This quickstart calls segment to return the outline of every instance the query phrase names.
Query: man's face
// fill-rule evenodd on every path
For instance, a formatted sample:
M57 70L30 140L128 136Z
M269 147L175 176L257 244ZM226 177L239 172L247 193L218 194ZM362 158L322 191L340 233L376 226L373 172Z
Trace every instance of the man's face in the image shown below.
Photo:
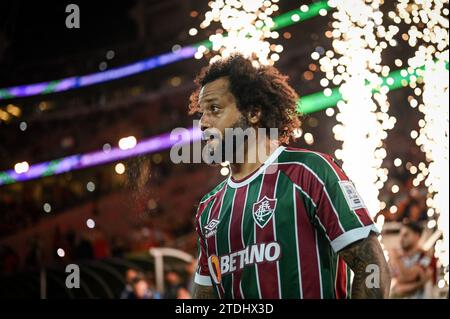
M145 280L141 280L136 283L135 283L133 287L133 291L136 296L136 298L140 299L144 298L148 290L148 285L146 281Z
M407 251L414 247L417 243L419 240L419 235L411 230L410 228L406 227L402 227L400 231L400 244L403 250Z
M169 272L168 274L167 272L166 278L167 282L168 282L173 285L175 285L179 283L180 282L180 278L178 274L174 272Z
M137 276L137 272L135 270L131 269L129 269L126 273L126 279L127 283L131 283L136 276Z
M226 77L222 77L203 86L199 94L199 104L201 117L200 120L200 126L205 135L207 136L211 134L215 136L219 133L222 138L225 136L225 129L240 127L245 129L246 121L242 114L237 107L235 98L229 90L229 81ZM214 140L208 140L207 143L208 147L211 147L211 155L220 148L224 150L224 141L216 139Z

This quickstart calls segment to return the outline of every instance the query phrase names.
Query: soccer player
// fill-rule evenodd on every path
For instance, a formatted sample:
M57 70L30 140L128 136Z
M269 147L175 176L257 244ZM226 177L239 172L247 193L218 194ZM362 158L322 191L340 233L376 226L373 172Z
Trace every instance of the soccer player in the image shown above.
M392 249L389 254L390 258L389 263L391 267L392 278L391 297L394 298L420 299L427 299L427 294L426 289L429 282L435 277L436 259L420 247L419 243L423 230L419 224L411 221L405 221L400 231L400 250Z
M377 237L378 233L358 192L343 171L329 155L298 148L284 147L300 123L296 108L298 96L282 74L274 67L254 67L251 61L237 54L227 59L220 60L203 69L196 79L198 87L190 96L190 114L199 113L201 130L205 132L215 130L226 136L226 128L256 129L278 128L278 136L276 140L267 134L257 140L246 138L243 143L233 142L233 152L243 152L243 162L226 153L221 159L230 161L231 175L201 199L195 221L199 239L199 262L195 277L194 298L384 298L388 296L390 284L389 270ZM224 140L220 142L209 141L210 155L223 150ZM250 152L265 150L264 154L250 162ZM353 282L350 276L350 268L354 272Z

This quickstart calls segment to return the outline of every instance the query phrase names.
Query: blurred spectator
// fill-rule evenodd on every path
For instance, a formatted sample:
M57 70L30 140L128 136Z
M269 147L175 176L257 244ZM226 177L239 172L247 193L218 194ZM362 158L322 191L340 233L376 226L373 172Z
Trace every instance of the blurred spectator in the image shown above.
M114 236L111 241L111 254L113 257L117 257L120 258L124 256L126 249L124 242L122 238L117 236Z
M188 281L187 286L188 292L192 293L194 284L194 279L196 268L197 270L198 261L197 259L193 259L192 262L187 264L185 268L186 271L188 275Z
M163 298L162 294L158 291L157 290L155 286L155 282L154 273L152 272L148 272L146 275L146 279L148 286L148 288L152 296L152 299L161 299Z
M423 221L427 220L426 192L425 190L426 189L410 188L407 198L399 204L399 210L396 216L396 220L399 221L407 220L416 222ZM407 186L412 187L412 184Z
M180 289L186 289L182 284L182 280L180 276L177 272L173 271L168 271L170 272L167 272L165 277L166 281L166 289L164 295L164 299L177 299L178 297L178 293Z
M131 269L127 269L125 276L126 285L124 289L121 293L120 298L123 299L131 299L131 296L133 292L132 283L134 279L138 276L138 271L134 269L130 268Z
M381 199L386 205L384 210L382 210L376 215L375 220L380 216L383 215L386 222L402 222L406 220L418 222L422 222L428 220L427 211L427 206L426 202L427 198L427 190L424 186L415 187L408 181L401 186L405 189L401 194L395 194L387 192L383 192ZM392 211L390 210L394 205L397 209Z
M394 249L390 251L390 257L391 273L393 278L392 282L391 297L396 298L421 299L426 298L425 287L433 276L435 266L435 260L419 247L419 242L422 232L422 227L414 222L410 221L404 223L400 231L400 242L401 250Z
M405 209L402 217L416 222L423 221L427 220L427 216L426 212L427 208L424 201L419 201L415 199L412 199Z
M138 275L133 279L131 284L132 288L132 293L130 294L128 299L161 299L161 297L159 293L152 289L151 289L149 284L146 279L142 276Z
M92 259L94 255L92 244L88 237L86 233L83 233L76 247L76 254L75 252L76 259L81 259L79 260L86 259Z
M191 295L189 291L186 288L182 287L178 289L177 294L177 299L191 299Z

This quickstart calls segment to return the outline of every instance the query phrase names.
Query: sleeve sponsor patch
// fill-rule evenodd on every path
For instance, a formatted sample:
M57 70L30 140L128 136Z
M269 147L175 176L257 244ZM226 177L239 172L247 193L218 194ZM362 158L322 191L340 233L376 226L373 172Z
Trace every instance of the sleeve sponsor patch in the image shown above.
M339 184L341 188L347 202L350 208L350 209L354 210L362 208L365 208L365 205L361 197L358 193L354 185L351 181L339 181Z

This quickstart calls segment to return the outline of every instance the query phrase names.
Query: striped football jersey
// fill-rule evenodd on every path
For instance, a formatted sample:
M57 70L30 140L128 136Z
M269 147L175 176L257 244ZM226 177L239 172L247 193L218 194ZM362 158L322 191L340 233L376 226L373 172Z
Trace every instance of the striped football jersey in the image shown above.
M279 147L256 172L237 182L231 176L203 197L199 205L195 221L199 239L199 262L194 281L201 285L213 285L219 298L348 298L350 288L350 270L337 253L348 245L367 237L371 231L378 232L361 197L356 190L353 184L329 155L296 148Z

